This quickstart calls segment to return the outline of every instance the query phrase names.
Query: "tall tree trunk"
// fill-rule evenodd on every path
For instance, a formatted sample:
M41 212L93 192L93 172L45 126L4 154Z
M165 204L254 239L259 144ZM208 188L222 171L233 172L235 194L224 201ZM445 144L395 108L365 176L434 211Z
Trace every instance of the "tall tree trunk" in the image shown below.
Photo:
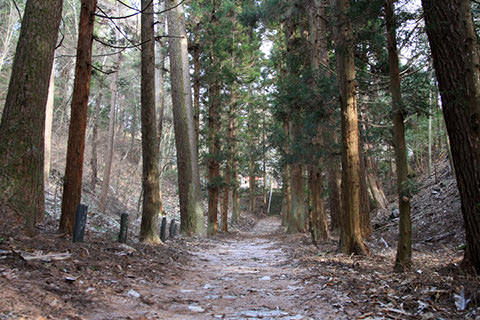
M362 234L363 238L367 238L371 235L372 231L371 227L370 214L371 209L370 205L370 201L368 193L367 178L367 171L365 155L363 151L363 144L360 138L359 148L360 166L360 219Z
M218 208L220 184L220 164L219 160L220 144L219 138L221 101L220 96L221 89L219 80L220 74L219 59L217 59L215 50L216 40L212 38L210 44L210 61L211 65L208 69L209 76L208 91L208 102L209 106L208 115L208 141L209 145L208 164L208 224L207 235L215 235L218 230ZM222 0L218 1L213 1L213 5L211 21L212 25L218 28L219 24L216 16L217 5L222 6Z
M389 59L390 89L392 97L394 145L397 168L397 187L399 198L399 209L400 213L399 232L399 236L395 266L396 270L401 271L410 269L411 265L411 228L410 205L410 198L408 182L408 168L405 138L404 119L403 115L400 84L399 65L396 40L396 35L394 9L393 0L386 0L385 4L386 24Z
M234 123L234 118L235 116L233 112L234 106L231 104L229 108L228 117L228 124L227 147L227 160L225 170L225 182L224 195L222 207L222 228L223 232L228 232L228 216L229 200L230 190L232 179L232 171L233 161L234 153L233 155ZM233 104L235 103L233 100Z
M285 203L284 204L284 209L282 213L282 223L288 230L290 221L291 209L291 184L290 180L291 174L291 165L285 160L284 169L283 185L284 199ZM288 157L290 151L289 144L289 129L288 120L284 118L283 122L283 126L284 136L286 137L285 146L285 153Z
M320 169L316 166L310 166L309 171L309 186L311 197L312 212L311 217L310 226L312 233L312 238L315 244L320 240L327 240L329 235L328 230L327 218L324 210L323 195L323 186L322 173Z
M232 192L232 224L238 223L240 216L240 202L238 170L238 145L237 143L238 121L233 114L232 127L232 139L231 143L232 155L231 161L232 160Z
M90 183L92 192L95 192L98 179L98 158L97 153L98 141L98 131L100 112L100 108L103 98L103 94L101 90L98 95L96 100L95 105L93 125L91 141L91 158L90 162L92 174Z
M336 230L340 227L341 211L341 178L340 167L336 157L332 155L328 160L329 164L328 181L329 194L328 203L329 208L330 212L330 227L331 231Z
M249 211L253 213L256 207L256 182L255 177L256 179L255 170L255 154L254 147L251 145L249 148L249 160L248 164L249 172Z
M141 61L141 107L142 141L142 157L143 161L142 178L143 197L142 216L139 239L143 242L154 243L160 243L158 227L160 204L159 169L159 152L157 124L157 119L155 109L155 54L153 2L150 0L142 0L141 5L142 10L141 19L141 40L142 44Z
M353 33L349 16L350 6L350 0L336 0L336 13L337 17L336 26L336 46L337 70L340 94L342 132L342 203L341 226L341 234L340 247L341 251L347 254L368 254L368 251L363 241L360 224L360 167L359 144L358 114L357 109L355 71L353 45Z
M480 108L479 57L477 36L474 29L471 8L471 1L465 0L422 0L427 33L430 44L433 60L442 99L442 108L448 133L450 139L457 182L462 204L462 210L466 234L466 248L464 258L464 265L472 265L479 274L480 272Z
M327 78L329 74L327 67L329 62L328 51L329 44L327 36L328 32L328 21L326 17L326 0L315 0L310 3L312 7L308 10L310 37L309 36L310 46L310 58L311 66L315 76ZM324 209L323 197L322 162L325 162L323 157L318 157L321 159L313 159L314 165L310 166L309 171L309 185L311 201L311 216L310 227L314 241L325 240L328 238L328 228L326 216ZM313 141L313 145L315 149L321 149L325 145L324 132L317 126L317 134ZM317 106L319 111L324 112L326 107L321 104ZM312 81L311 86L313 91L316 88L317 81Z
M23 218L27 229L32 231L36 221L44 215L44 144L45 112L50 74L52 68L54 53L61 16L63 0L41 1L27 1L14 61L8 91L0 125L0 134L2 141L0 145L0 201L6 204Z
M200 199L200 179L198 165L197 147L195 138L192 103L189 68L188 57L188 46L185 28L185 19L183 6L180 0L166 0L167 8L174 8L168 11L167 16L169 34L177 36L169 40L169 48L173 111L174 121L175 137L177 153L178 178L180 201L181 225L181 232L188 234L204 234L204 222Z
M195 136L197 147L199 143L200 127L200 67L201 69L200 62L200 43L194 43L193 54L193 63L194 67L193 82L193 98L194 118Z
M53 63L50 77L48 95L46 107L45 126L45 138L44 165L44 181L46 186L49 182L49 178L51 165L51 150L52 140L51 142L52 134L53 115L54 105L55 83L55 58Z
M100 212L105 212L108 199L108 194L110 186L111 171L112 167L114 150L115 134L116 111L118 96L117 97L118 77L119 71L122 58L122 53L118 53L115 65L116 72L114 73L110 88L111 95L110 102L109 122L108 131L108 137L107 148L105 156L105 165L103 173L103 178L101 192L99 200L99 208Z
M305 206L304 183L303 172L303 164L298 154L290 165L290 189L291 193L289 219L288 222L287 232L291 233L304 231L306 209ZM300 140L303 133L301 112L301 108L297 103L293 103L289 108L296 116L289 119L289 131L289 143L297 144ZM297 47L298 44L297 31L298 24L294 17L287 24L285 29L286 35L286 47L288 55L296 56L299 49ZM286 66L290 76L299 75L298 68L294 63Z
M79 24L79 34L78 39L74 86L71 109L71 118L70 122L64 188L62 202L62 212L58 231L72 234L75 220L75 215L76 209L81 200L82 186L83 163L85 144L85 135L87 123L88 100L89 96L90 86L93 34L95 18L94 16L97 4L97 0L82 0Z
M155 42L157 45L156 55L157 59L155 71L155 103L157 123L157 129L158 155L159 159L158 163L159 169L159 175L161 176L160 168L161 160L166 155L162 154L161 145L163 133L163 127L165 108L165 65L166 55L164 51L166 44L165 38L161 38L161 40ZM157 23L158 33L162 35L165 33L166 20L166 16L164 13L157 15ZM159 210L160 214L164 215L163 206L161 180L160 178L159 197ZM160 11L165 10L165 3L161 2Z
M214 235L217 233L218 225L218 206L219 192L220 164L218 160L220 150L218 132L219 134L220 126L219 119L220 101L219 97L220 91L220 85L215 76L214 79L209 85L209 105L208 128L209 151L208 166L208 235ZM212 61L216 61L215 60L212 54Z
M290 217L287 231L291 233L298 232L304 232L305 218L306 211L305 204L304 184L303 169L303 164L298 160L290 165L290 178L291 196ZM301 129L291 121L290 126L290 131L294 144L301 134Z

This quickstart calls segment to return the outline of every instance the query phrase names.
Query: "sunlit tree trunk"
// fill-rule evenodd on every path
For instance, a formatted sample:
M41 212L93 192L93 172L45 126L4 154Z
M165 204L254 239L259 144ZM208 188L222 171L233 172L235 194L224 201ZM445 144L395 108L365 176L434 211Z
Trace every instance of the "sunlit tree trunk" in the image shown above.
M158 227L160 204L159 169L159 152L157 124L157 119L155 109L155 60L154 25L153 2L150 0L142 0L141 5L142 9L141 20L141 39L142 43L141 62L141 102L142 158L143 162L142 169L142 181L143 197L142 216L139 239L143 242L154 243L160 243Z
M442 100L442 108L448 133L450 140L457 183L461 199L466 237L466 248L464 258L464 266L472 265L480 274L480 84L479 80L480 72L479 68L480 62L477 35L474 28L471 9L471 1L465 0L422 0L427 34L429 41Z
M47 102L46 108L45 125L45 137L44 135L45 142L45 146L44 157L45 155L44 164L44 177L45 185L49 184L49 179L51 164L52 129L53 121L54 100L55 88L55 59L54 59L51 72L49 86Z
M337 70L340 93L341 116L342 130L342 203L341 226L341 234L340 247L341 251L347 254L367 254L368 251L363 241L360 224L360 172L359 139L358 118L356 94L356 87L354 57L353 46L353 33L349 16L350 6L350 0L336 0L336 38L335 42L336 48Z
M0 145L0 202L5 203L17 213L19 217L23 218L27 228L32 231L36 221L44 215L44 143L45 113L50 75L52 68L54 53L61 17L63 0L41 1L27 0L15 56L6 100L0 124L0 136L2 141Z
M96 8L97 0L83 0L81 8L79 24L79 32L77 50L77 56L73 94L72 100L67 155L62 203L62 212L58 231L72 234L75 220L75 215L76 209L81 200L84 151L85 147L85 135L87 123L88 99L89 98L90 86L93 34L95 18L94 15Z
M166 7L174 9L168 11L167 16L169 34L176 36L169 39L169 47L170 67L174 123L177 158L179 192L180 202L181 224L181 232L188 234L204 234L204 222L200 199L200 179L198 165L197 147L195 137L189 68L188 57L188 46L185 28L185 18L183 6L180 0L166 0Z
M326 12L326 1L322 0L316 0L311 2L311 6L308 10L309 25L310 61L313 72L316 77L328 76L329 72L326 67L329 62L328 35ZM311 199L310 212L310 228L314 243L320 240L326 240L328 237L328 231L327 218L324 210L323 195L324 190L322 176L322 163L326 162L322 156L319 160L313 159L313 164L309 166L308 180L309 190L309 194ZM312 142L315 149L321 149L324 145L326 139L324 139L324 130L321 129L320 124L317 124L317 133ZM317 107L319 111L325 111L326 107L320 103ZM311 88L315 90L316 81L312 81Z

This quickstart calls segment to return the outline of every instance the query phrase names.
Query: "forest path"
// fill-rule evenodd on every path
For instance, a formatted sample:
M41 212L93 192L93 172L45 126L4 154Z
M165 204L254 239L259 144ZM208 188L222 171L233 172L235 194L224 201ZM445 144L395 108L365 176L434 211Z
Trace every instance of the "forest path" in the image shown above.
M323 314L322 308L328 308L317 303L312 309L312 304L305 302L312 293L304 284L306 271L291 263L288 253L282 247L289 245L282 242L278 235L281 229L280 220L276 217L269 217L259 221L250 232L232 236L220 236L206 241L207 245L192 247L191 253L194 257L189 265L185 266L183 273L177 279L165 279L160 286L155 284L132 287L140 296L137 302L127 299L120 301L110 301L110 305L116 313L103 314L98 312L91 318L104 319L108 317L123 318L128 314L127 319L228 319L232 320L261 319L281 319L285 320L306 319L334 319L332 314Z

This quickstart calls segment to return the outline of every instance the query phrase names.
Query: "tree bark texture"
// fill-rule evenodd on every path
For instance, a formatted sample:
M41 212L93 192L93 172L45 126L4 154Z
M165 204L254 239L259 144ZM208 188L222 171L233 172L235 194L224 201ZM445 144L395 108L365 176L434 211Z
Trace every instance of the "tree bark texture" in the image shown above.
M472 265L480 274L480 108L479 57L477 36L474 29L470 1L466 0L422 0L427 34L429 41L442 100L442 108L450 141L458 188L461 198L466 237L466 248L464 258L465 266Z
M7 95L0 125L0 134L2 141L0 145L0 202L4 202L24 220L27 229L32 232L36 221L44 215L44 144L45 112L49 83L58 31L61 19L62 7L63 0L41 1L28 0L26 5L14 61Z
M87 123L88 99L89 98L91 70L92 48L94 25L95 19L94 15L96 8L97 0L83 0L81 4L81 8L79 24L79 31L74 85L71 110L71 118L70 122L64 188L62 202L62 212L60 220L59 231L69 234L73 234L76 209L81 200L84 151L85 147L85 135Z
M197 147L199 143L200 129L200 44L195 42L193 52L193 63L194 67L193 82L193 98L194 118L195 136Z
M360 224L360 169L358 115L357 106L355 72L353 45L353 34L350 19L349 21L350 0L336 0L336 12L337 16L336 23L336 48L337 70L340 94L342 133L342 203L341 226L341 234L340 247L341 251L347 254L367 254L368 251L363 241Z
M161 166L162 160L159 159L166 158L166 154L162 154L162 139L164 132L163 128L165 111L165 68L166 54L164 50L166 47L166 39L161 37L160 41L155 41L156 47L156 59L157 57L155 72L155 104L157 124L157 136L159 164L158 166L160 178L161 176ZM161 35L165 34L166 24L166 15L163 13L157 15L157 19L158 33ZM162 195L161 178L160 180L159 193L159 211L162 216L164 213ZM161 1L160 11L165 10L165 3Z
M220 117L219 113L220 107L220 101L219 97L220 91L220 85L217 79L213 79L209 85L209 103L208 126L209 155L208 160L208 231L208 235L215 235L218 230L218 205L219 195L220 173L220 164L218 160L220 149L219 135L220 125ZM214 61L213 56L212 59Z
M168 29L169 35L174 35L177 37L168 39L170 43L169 48L174 125L177 154L178 180L180 201L181 223L181 232L188 234L204 234L204 222L200 199L200 180L198 164L197 146L195 138L190 80L188 57L188 46L185 28L185 19L183 6L179 0L166 0L167 8L175 8L167 12Z
M367 177L367 171L365 155L363 151L363 144L361 140L359 140L359 147L360 169L360 221L361 225L362 235L364 239L368 238L372 234L370 215L371 208L370 204L370 200L368 192Z
M399 210L400 214L399 229L399 237L395 265L396 270L401 271L410 269L411 265L411 228L410 205L410 198L408 182L408 170L403 111L401 107L402 103L400 83L399 64L397 49L394 10L393 0L386 0L385 5L387 39L389 59L390 89L392 97L393 125L393 142L394 146L397 171L397 188L399 199Z
M291 201L290 217L288 227L288 232L294 233L295 232L304 232L305 218L306 211L305 204L304 184L303 169L303 165L299 162L290 164L290 171Z
M340 227L341 205L341 177L340 166L335 156L330 156L328 160L329 164L328 179L328 183L329 193L328 204L330 212L330 230L336 230Z
M239 190L238 169L239 165L238 154L238 145L237 141L238 125L238 121L234 116L233 120L232 137L232 146L231 144L232 152L232 196L232 224L237 223L240 217L240 194Z
M290 186L291 167L287 160L285 161L284 168L283 184L284 202L284 209L282 213L282 223L288 230L289 226L291 211L291 184ZM287 139L285 143L285 154L288 155L289 153L289 143L288 139L289 135L289 129L288 120L284 118L283 123L283 127L284 135Z
M163 132L163 127L165 104L165 65L166 55L163 48L166 48L166 43L165 38L161 38L159 42L154 40L156 45L155 55L156 53L155 84L155 105L156 109L157 129L157 133L158 149L161 150L161 143ZM158 14L157 17L157 34L164 35L165 31L166 18L165 14ZM159 9L161 10L165 10L164 4L163 2ZM162 157L161 153L159 156Z
M304 232L306 210L305 203L303 167L302 159L297 155L296 159L290 164L290 187L291 193L289 218L288 222L287 233ZM289 118L288 128L289 138L288 143L296 144L300 140L303 133L301 112L302 114L301 106L294 102L289 108L296 116ZM287 53L293 56L298 55L297 51L299 50L298 46L297 31L298 24L295 18L291 18L288 22L285 29L286 43ZM291 76L294 75L298 75L298 66L291 64L293 65L287 65L287 69Z
M228 215L229 203L230 189L232 181L232 171L233 159L234 155L233 152L234 126L234 122L233 105L230 105L228 115L228 123L227 146L227 160L225 170L225 185L223 197L222 210L222 232L228 232Z
M321 240L327 240L329 235L328 230L327 217L325 213L323 199L323 182L322 173L320 169L316 166L311 166L309 170L309 185L311 201L311 214L310 227L312 234L312 238L315 244L316 243Z
M329 62L328 35L328 29L325 9L326 5L325 0L315 0L310 3L311 7L308 11L309 25L310 58L311 66L315 77L326 77L330 74L326 67ZM324 209L323 196L322 163L326 162L324 157L318 156L311 160L313 164L309 166L308 180L310 200L310 228L312 235L312 240L316 243L320 240L326 240L328 237L328 228L326 216ZM313 148L318 150L325 147L324 131L318 126L316 137L312 140ZM325 105L319 104L317 107L320 112L324 112L327 110ZM316 89L317 82L315 78L311 85L313 91Z
M142 178L143 200L141 225L139 238L141 242L156 243L160 242L159 234L160 194L159 161L159 150L157 124L157 119L155 109L155 56L154 25L153 2L149 0L142 0L141 5L142 9L141 20L141 40L142 44L141 61L141 109L142 153Z

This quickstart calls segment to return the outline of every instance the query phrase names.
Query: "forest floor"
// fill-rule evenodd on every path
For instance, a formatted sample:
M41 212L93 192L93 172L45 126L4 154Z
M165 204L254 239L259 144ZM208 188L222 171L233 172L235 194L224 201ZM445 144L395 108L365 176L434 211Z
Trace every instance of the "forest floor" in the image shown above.
M241 231L206 239L179 237L157 246L134 243L127 245L92 235L86 243L74 243L45 231L33 237L22 236L18 233L2 234L0 245L0 319L236 319L479 319L479 279L462 273L452 263L460 258L440 254L419 258L413 271L402 274L392 273L393 261L391 252L362 257L347 256L336 253L336 241L328 241L319 248L312 247L306 234L288 235L283 232L279 217L265 217L257 221L251 216L244 216L251 226L247 232Z

